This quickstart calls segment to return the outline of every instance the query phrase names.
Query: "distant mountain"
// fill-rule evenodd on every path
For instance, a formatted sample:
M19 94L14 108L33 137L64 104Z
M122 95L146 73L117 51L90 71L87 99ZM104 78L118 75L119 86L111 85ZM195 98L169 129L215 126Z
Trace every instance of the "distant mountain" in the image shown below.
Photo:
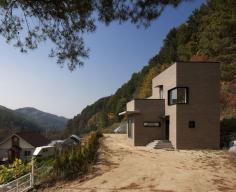
M39 125L45 129L52 131L53 130L60 130L64 129L67 123L68 119L64 118L66 117L59 116L41 111L37 109L30 107L24 107L26 108L21 108L14 111L27 119L34 122Z
M41 126L34 122L20 115L13 110L7 108L3 106L0 106L0 139L14 132L27 131L38 132L42 131L43 128Z

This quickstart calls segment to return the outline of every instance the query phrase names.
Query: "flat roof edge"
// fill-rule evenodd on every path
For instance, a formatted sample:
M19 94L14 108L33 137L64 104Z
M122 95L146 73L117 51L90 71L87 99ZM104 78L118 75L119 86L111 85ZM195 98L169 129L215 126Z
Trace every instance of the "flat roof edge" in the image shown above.
M218 61L176 61L176 63L221 63Z
M137 110L134 111L125 111L121 112L118 114L119 116L126 115L134 114L138 114L141 112Z
M146 98L144 99L132 99L135 100L166 100L164 99L154 99L152 98L148 99L150 98Z

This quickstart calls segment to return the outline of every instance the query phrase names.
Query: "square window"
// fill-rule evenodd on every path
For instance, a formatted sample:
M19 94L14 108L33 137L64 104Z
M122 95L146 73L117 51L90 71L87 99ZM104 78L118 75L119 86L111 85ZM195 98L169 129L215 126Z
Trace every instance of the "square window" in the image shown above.
M189 128L195 128L195 121L189 121Z
M184 104L188 103L188 88L186 87L177 87L175 88L174 88L168 91L168 105L180 104Z
M31 155L31 151L25 151L24 154L24 156L30 156Z

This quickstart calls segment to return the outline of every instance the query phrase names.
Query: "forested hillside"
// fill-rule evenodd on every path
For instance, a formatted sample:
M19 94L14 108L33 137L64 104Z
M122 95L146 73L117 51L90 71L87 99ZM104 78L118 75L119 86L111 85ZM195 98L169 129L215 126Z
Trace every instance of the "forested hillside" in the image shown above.
M47 130L55 130L59 131L65 128L68 119L64 118L66 117L59 116L45 112L39 110L31 107L26 107L15 110L15 111L20 114L24 117L32 121L33 121L42 127Z
M37 132L42 131L42 127L41 127L37 124L19 115L14 111L5 107L1 106L0 107L0 139L1 139L7 135L13 133L13 132L28 131L35 131Z
M41 132L41 134L45 134L48 138L52 139L56 139L60 136L62 131L65 127L68 120L68 119L44 112L41 111L34 108L27 107L14 110L12 110L3 106L0 106L0 140L8 135L12 133L19 132Z
M145 98L151 95L151 79L169 66L175 61L202 60L212 60L221 62L221 118L236 118L236 0L211 0L206 4L202 5L200 9L194 11L187 21L178 27L171 29L163 42L163 46L157 55L155 55L141 71L133 74L130 80L117 90L115 94L98 100L92 105L86 107L83 111L68 122L66 133L67 134L74 132L80 133L95 129L103 128L121 120L118 113L125 109L125 103L133 98Z

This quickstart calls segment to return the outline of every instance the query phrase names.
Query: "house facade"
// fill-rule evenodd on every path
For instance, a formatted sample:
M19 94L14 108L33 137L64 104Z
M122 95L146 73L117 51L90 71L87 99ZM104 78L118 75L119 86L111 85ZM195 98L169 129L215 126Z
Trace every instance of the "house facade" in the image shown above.
M152 96L146 99L135 99L127 103L127 109L119 115L127 115L128 125L128 136L135 146L142 146L146 145L154 140L169 140L175 149L202 149L206 148L215 149L219 148L220 136L220 106L219 102L220 84L220 64L217 62L176 62L152 80Z
M38 133L15 133L6 138L5 140L0 143L0 160L6 159L10 162L14 161L17 157L23 160L29 160L31 157L36 147L43 146L44 146L50 143L50 140L49 140L43 136Z

